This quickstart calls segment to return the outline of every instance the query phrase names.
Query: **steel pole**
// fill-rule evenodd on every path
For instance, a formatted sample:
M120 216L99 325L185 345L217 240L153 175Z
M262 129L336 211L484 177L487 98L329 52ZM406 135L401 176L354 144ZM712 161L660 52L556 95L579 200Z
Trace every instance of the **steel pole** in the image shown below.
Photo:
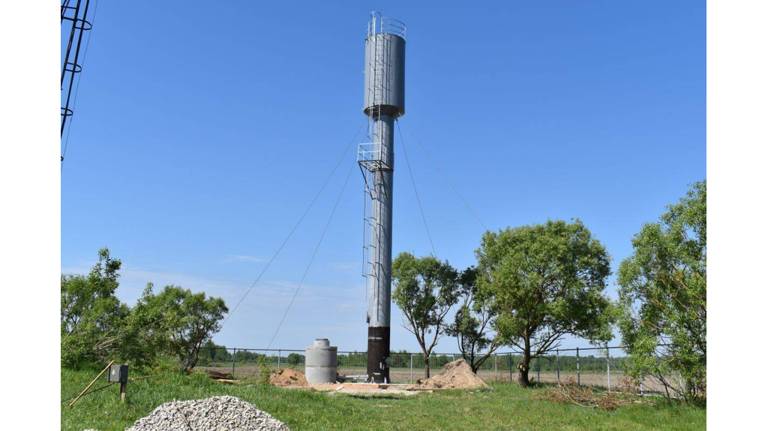
M235 376L235 360L237 348L233 348L232 361L232 373L233 379Z
M410 372L410 383L413 383L413 355L411 352L410 357L410 366L409 364Z
M607 378L608 392L612 391L611 390L611 385L610 364L610 351L607 345L606 347L606 352L607 372Z
M371 268L372 274L369 278L368 317L368 360L367 369L369 378L378 383L389 382L390 328L392 245L392 207L393 177L394 117L379 114L373 121L373 135L374 145L379 146L387 160L386 166L390 167L373 171L371 241L374 252Z
M541 376L540 378L541 373L540 362L540 358L537 358L537 383L541 383Z
M577 346L576 351L576 362L577 380L577 384L580 385L580 360L579 349Z

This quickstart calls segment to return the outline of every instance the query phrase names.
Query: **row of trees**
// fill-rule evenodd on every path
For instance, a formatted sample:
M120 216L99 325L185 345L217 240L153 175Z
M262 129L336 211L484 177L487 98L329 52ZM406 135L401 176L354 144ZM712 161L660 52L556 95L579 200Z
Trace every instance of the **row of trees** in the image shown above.
M278 353L260 353L257 351L251 350L227 348L226 346L217 345L210 339L199 349L199 358L198 365L205 366L230 362L245 363L259 363L263 362L270 363L274 363L278 362ZM285 356L281 356L282 363L294 366L296 366L304 363L304 355L292 352Z
M550 221L542 225L521 227L486 233L477 252L478 265L460 272L431 256L418 258L408 253L399 254L393 264L394 300L403 312L409 330L414 333L423 353L426 378L430 373L430 356L441 334L456 335L459 349L475 371L501 346L510 345L519 348L523 355L518 365L518 383L527 387L531 360L551 351L565 334L573 334L593 340L607 340L611 338L610 301L603 295L609 270L607 252L579 220L572 223ZM463 301L452 323L447 321L448 311L459 302Z
M441 335L455 335L461 353L475 371L501 346L512 346L522 351L518 364L518 383L528 387L531 361L551 353L567 333L601 344L612 339L612 328L617 324L629 355L625 371L639 380L651 375L660 381L668 391L689 399L704 398L706 387L706 184L695 183L686 196L664 213L658 222L646 224L632 240L634 253L620 264L618 274L619 300L613 303L604 295L611 266L605 248L578 219L572 222L555 221L485 233L476 252L477 264L462 271L432 256L418 257L402 252L393 262L394 301L403 312L407 329L414 334L422 351L426 377L430 375L430 357ZM121 263L102 248L98 261L88 275L62 276L61 295L62 365L76 367L115 358L139 366L152 365L160 355L171 354L178 358L181 370L189 371L196 365L201 348L220 328L220 322L228 310L223 300L170 285L157 294L150 283L135 306L129 307L115 297ZM682 386L670 382L670 376L682 378ZM450 311L458 305L451 322Z
M522 352L517 366L519 385L528 386L531 361L552 352L566 334L584 338L598 345L613 339L612 330L617 322L628 354L627 371L637 379L654 376L670 391L688 399L704 397L706 375L706 184L695 183L681 202L670 206L659 222L646 224L632 241L635 253L620 264L618 275L619 301L613 302L605 294L610 271L609 257L605 248L578 219L572 222L555 221L485 233L476 252L477 264L462 271L432 256L416 257L409 253L400 253L393 262L394 300L403 313L406 328L413 333L422 351L426 378L430 373L430 357L441 335L455 336L461 353L475 371L501 346L513 346ZM668 379L673 375L682 377L684 385L674 385ZM449 311L458 305L453 321L449 321Z
M207 298L204 293L195 293L177 286L166 286L160 293L155 293L152 284L148 284L136 305L131 307L119 301L115 293L117 288L121 261L111 257L107 248L99 251L99 260L88 275L63 275L61 282L61 345L62 365L74 368L105 362L109 359L116 359L141 367L154 364L161 355L169 354L176 357L182 370L189 371L196 365L200 349L220 328L220 321L228 310L223 300L219 298Z

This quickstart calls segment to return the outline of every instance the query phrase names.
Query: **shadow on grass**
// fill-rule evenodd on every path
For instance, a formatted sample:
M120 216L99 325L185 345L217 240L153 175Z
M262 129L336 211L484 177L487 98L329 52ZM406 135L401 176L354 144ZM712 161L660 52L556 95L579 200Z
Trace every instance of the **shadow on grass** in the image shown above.
M406 400L414 397L419 395L412 396L408 396L389 394L372 394L368 395L362 394L336 394L339 395L344 396L356 399L369 400Z

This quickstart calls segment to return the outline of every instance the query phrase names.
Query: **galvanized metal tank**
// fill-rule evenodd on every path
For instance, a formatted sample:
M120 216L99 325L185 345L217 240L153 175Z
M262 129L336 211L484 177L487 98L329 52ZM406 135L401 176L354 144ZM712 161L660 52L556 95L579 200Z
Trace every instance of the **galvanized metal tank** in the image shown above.
M319 338L314 341L312 345L306 348L305 353L305 376L309 384L335 383L337 375L337 346L330 346L329 340L324 338Z
M403 35L383 32L370 32L365 41L365 73L364 112L368 115L379 113L396 117L404 115L405 111L405 87L404 73L405 57L405 40Z

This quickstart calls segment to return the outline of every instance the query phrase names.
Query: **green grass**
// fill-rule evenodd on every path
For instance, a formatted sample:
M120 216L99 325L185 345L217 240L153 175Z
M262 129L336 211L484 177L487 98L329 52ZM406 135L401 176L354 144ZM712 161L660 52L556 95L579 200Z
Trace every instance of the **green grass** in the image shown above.
M508 384L494 384L489 391L443 391L406 398L362 398L345 395L331 395L309 391L284 389L254 384L226 385L214 382L199 374L188 376L169 372L129 384L127 403L120 404L117 386L112 386L82 398L72 409L62 404L61 422L64 430L80 430L94 428L103 431L124 429L162 403L174 399L194 399L227 394L246 400L286 423L294 430L374 430L383 429L406 430L460 430L467 429L490 430L698 430L705 429L706 410L697 407L663 402L650 402L625 406L613 411L608 411L556 403L540 399L537 395L545 389L524 389ZM96 372L62 370L62 401L72 398L93 378Z

